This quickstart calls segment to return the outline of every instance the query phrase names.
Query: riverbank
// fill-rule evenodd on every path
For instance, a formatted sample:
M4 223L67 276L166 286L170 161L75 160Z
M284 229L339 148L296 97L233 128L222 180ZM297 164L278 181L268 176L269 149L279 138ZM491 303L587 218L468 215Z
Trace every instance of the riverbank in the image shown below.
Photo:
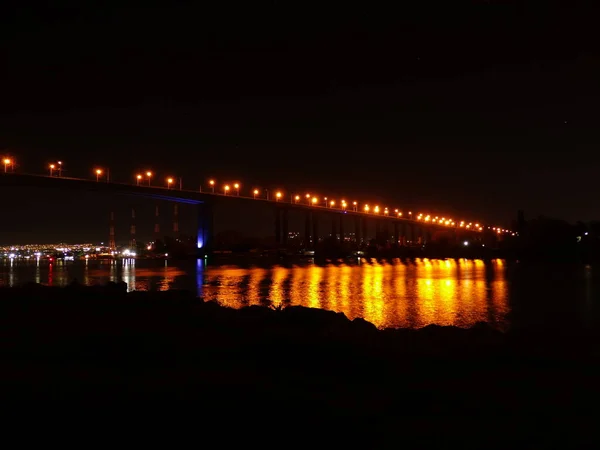
M93 405L95 411L142 415L191 412L192 416L232 421L264 420L267 427L298 415L306 419L376 426L386 443L398 427L421 427L423 442L440 437L426 431L443 417L449 425L462 417L486 427L553 414L555 418L594 414L598 403L596 337L553 330L502 334L481 323L470 329L430 326L417 330L381 330L361 319L349 320L342 314L294 306L279 310L257 306L235 310L204 302L183 291L127 293L125 284L110 284L103 287L70 286L66 288L52 288L35 285L0 289L1 371L3 404L18 409L60 404L74 411ZM450 427L445 438L461 435L465 430ZM481 429L472 431L481 440Z

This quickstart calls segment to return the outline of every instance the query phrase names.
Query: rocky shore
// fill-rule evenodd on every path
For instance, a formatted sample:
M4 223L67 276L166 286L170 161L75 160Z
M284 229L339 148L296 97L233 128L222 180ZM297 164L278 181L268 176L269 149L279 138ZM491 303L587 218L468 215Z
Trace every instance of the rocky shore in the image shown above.
M343 314L300 307L281 308L249 307L235 311L194 297L190 292L128 292L122 283L98 287L73 286L56 288L33 285L0 289L0 349L3 404L18 409L60 404L75 410L93 405L96 411L137 411L136 417L155 411L193 411L218 422L224 420L274 418L289 425L291 417L376 426L382 443L389 443L398 427L417 433L423 443L438 439L436 427L444 425L446 439L462 436L466 422L481 444L492 445L515 433L517 428L506 429L502 436L483 432L496 426L549 415L555 418L595 415L599 397L596 337L562 333L557 330L500 333L481 323L471 329L431 326L418 330L379 330L363 319L348 320Z

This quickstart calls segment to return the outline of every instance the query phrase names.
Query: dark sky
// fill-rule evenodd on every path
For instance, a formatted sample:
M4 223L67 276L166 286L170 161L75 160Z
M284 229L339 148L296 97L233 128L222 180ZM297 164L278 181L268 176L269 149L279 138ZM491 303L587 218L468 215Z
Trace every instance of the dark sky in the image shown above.
M87 176L95 164L110 167L113 178L128 180L137 169L149 167L162 175L178 175L193 187L210 177L293 190L299 189L425 211L433 211L506 224L523 208L528 218L542 214L572 221L599 219L597 175L600 169L598 123L600 64L596 21L599 10L577 2L507 2L499 1L415 2L423 6L344 2L327 6L322 2L218 2L220 6L195 5L152 7L147 3L121 2L99 8L77 1L54 1L38 7L4 3L0 12L0 150L17 156L22 171L41 171L50 160L63 159L71 175ZM27 228L42 209L47 217L83 201L74 194L57 201L55 195L32 190L25 193L5 192L6 210L12 208L10 225L0 225L1 242L26 239L47 241L67 235L94 240L106 231L102 220L91 220L91 211L107 211L107 198L79 205L92 223L67 231L58 217L39 228Z

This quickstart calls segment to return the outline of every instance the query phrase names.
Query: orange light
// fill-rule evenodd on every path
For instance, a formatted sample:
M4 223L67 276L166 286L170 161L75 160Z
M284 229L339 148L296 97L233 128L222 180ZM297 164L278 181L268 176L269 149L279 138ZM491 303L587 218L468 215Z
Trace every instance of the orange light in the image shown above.
M259 194L259 190L257 189L256 188L253 192L254 195L258 195Z
M96 171L95 171L97 175L101 175L102 174L102 170L100 169L96 169Z
M6 157L3 161L4 164L7 165L11 164L11 160L7 158Z
M215 181L214 180L210 180L209 183L209 185L214 186L215 185Z
M142 179L142 175L139 174L136 176L137 180L141 180Z
M224 188L225 191L229 191L230 190L230 186L229 185L225 185Z
M50 169L54 169L55 167L55 165L54 164L50 164L49 168L50 166Z
M296 201L300 200L300 196L298 195L296 195L295 198Z
M366 211L364 212L369 212L370 208L369 209L369 205L365 205L364 210Z
M277 198L281 198L282 197L282 193L281 192L277 192L276 195Z
M152 172L151 171L147 171L146 174L147 177L151 177L152 176Z
M168 185L169 184L173 183L173 178L168 178L167 181Z
M307 200L309 197L310 199L310 195L308 192L306 195Z
M376 205L374 209L375 214L376 213L379 213L379 206Z
M312 203L315 204L318 202L318 198L317 197L313 197L312 199Z
M234 187L236 190L239 189L240 186L239 183L235 183L234 186Z
M330 201L330 205L333 206L335 205L335 201L331 200L333 201Z
M357 204L356 200L355 202L354 200L353 205L356 206Z

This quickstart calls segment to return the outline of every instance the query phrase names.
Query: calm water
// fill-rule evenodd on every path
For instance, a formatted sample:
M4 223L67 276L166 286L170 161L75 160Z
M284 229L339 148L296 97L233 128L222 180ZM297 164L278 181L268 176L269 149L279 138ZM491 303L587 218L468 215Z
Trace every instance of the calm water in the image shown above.
M151 261L84 261L47 263L1 261L0 266L0 285L17 285L28 281L63 287L75 279L84 284L102 284L108 281L126 281L129 290L166 290L172 288L193 290L206 300L215 300L224 305L235 308L250 305L299 305L342 312L350 318L362 317L380 327L422 327L429 324L450 325L468 327L479 321L485 321L501 329L517 326L550 325L594 326L598 312L596 297L600 290L600 273L587 266L526 266L516 263L508 264L501 260L486 262L475 260L418 260L364 261L351 264L268 266L212 266L199 262Z

